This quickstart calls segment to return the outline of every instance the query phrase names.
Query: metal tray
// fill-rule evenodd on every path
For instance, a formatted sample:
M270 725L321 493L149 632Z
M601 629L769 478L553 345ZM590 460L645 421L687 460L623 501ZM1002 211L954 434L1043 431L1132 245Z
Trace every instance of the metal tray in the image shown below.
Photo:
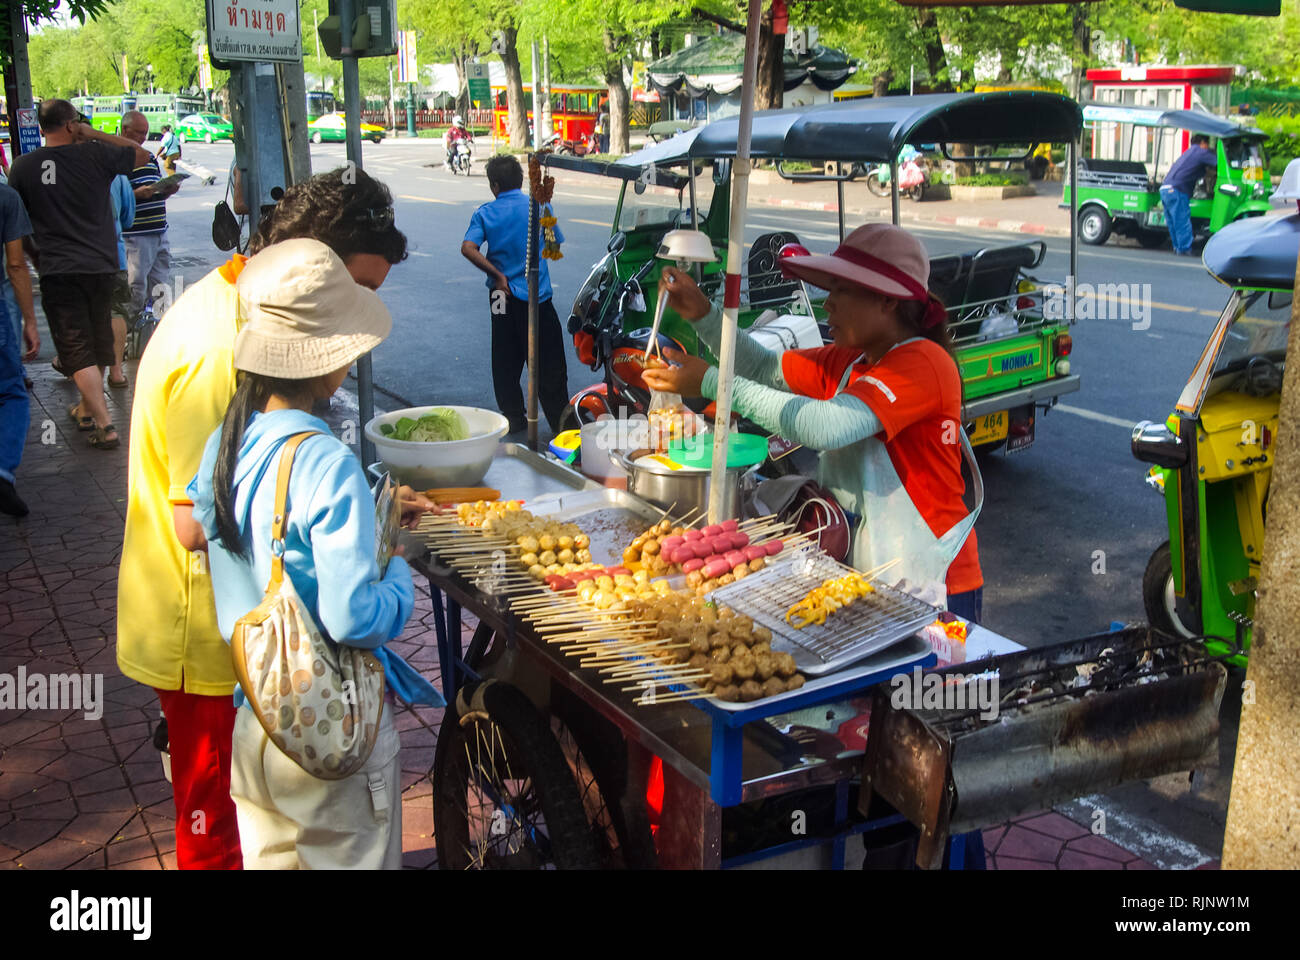
M712 599L752 618L773 632L772 650L791 653L801 673L816 677L838 670L905 639L936 619L941 610L885 584L875 582L877 602L860 601L831 615L824 624L795 629L783 618L790 605L827 580L852 571L815 548L805 548L788 557L782 556L757 573L712 592Z
M500 445L484 479L484 485L501 491L503 499L532 501L541 498L581 491L604 489L599 483L588 478L579 472L549 457L516 443L505 443Z
M828 676L808 677L802 688L748 702L723 701L713 697L705 697L696 702L730 713L752 710L757 707L763 708L765 713L784 702L805 697L827 688L837 687L861 677L865 677L880 672L896 670L909 664L922 661L932 653L929 643L919 636L912 635L856 663L852 668ZM771 647L777 649L776 636ZM646 702L646 709L654 705ZM691 689L682 684L681 689Z
M595 489L541 496L526 503L526 508L537 515L578 524L591 540L592 561L609 566L621 564L623 552L635 538L664 516L661 510L623 490L596 485Z
M487 472L479 485L499 490L503 499L528 501L577 491L606 489L597 482L547 456L533 451L522 445L510 442L499 444ZM368 474L377 481L385 472L380 462L368 466Z

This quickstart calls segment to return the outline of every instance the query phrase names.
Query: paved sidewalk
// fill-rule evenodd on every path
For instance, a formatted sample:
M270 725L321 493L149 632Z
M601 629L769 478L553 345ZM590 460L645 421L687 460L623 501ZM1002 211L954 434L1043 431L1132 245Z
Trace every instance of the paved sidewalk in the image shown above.
M174 805L151 734L160 712L154 692L119 674L114 657L116 578L125 509L129 392L112 391L109 408L125 442L114 452L92 450L65 414L76 389L42 361L30 368L35 381L29 440L18 486L33 511L23 522L0 516L0 675L89 673L103 675L103 716L88 720L81 711L17 710L0 713L0 869L175 869ZM1048 811L985 831L990 868L1079 869L1151 869L1152 864L1057 813ZM397 724L402 736L404 861L408 869L436 866L429 778L442 710L399 708ZM416 614L394 649L436 682L439 669L428 590L417 580ZM463 630L472 633L474 621L467 617Z

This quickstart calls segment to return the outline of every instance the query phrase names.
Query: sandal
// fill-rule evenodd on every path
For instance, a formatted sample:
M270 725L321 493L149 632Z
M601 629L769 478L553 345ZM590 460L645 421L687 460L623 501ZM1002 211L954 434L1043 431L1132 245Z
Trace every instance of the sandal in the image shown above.
M89 445L97 449L110 450L116 449L120 444L120 439L116 434L115 427L111 423L101 427L94 427L88 439ZM114 434L111 438L107 435Z
M76 423L79 431L86 432L95 430L96 428L92 417L79 415L78 411L80 404L79 402L71 405L68 409L68 413L71 420Z
M110 388L123 389L129 385L129 381L126 375L124 373L120 380L116 380L110 375L107 381Z

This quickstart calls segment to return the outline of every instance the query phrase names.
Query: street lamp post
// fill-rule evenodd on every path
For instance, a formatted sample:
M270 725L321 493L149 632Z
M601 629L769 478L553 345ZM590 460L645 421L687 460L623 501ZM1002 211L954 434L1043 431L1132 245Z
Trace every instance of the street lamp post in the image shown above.
M152 77L153 71L154 69L152 64L147 64L146 69L148 75L149 91L151 95L154 93L154 89Z

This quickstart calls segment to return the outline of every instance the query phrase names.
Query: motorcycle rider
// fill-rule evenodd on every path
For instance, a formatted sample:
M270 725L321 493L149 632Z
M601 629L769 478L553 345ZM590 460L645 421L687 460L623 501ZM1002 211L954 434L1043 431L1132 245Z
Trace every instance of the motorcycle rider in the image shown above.
M458 141L465 140L469 144L474 143L474 138L465 125L462 115L457 114L452 117L452 124L444 135L444 143L445 155L444 166L447 171L454 173L453 162L455 148Z

